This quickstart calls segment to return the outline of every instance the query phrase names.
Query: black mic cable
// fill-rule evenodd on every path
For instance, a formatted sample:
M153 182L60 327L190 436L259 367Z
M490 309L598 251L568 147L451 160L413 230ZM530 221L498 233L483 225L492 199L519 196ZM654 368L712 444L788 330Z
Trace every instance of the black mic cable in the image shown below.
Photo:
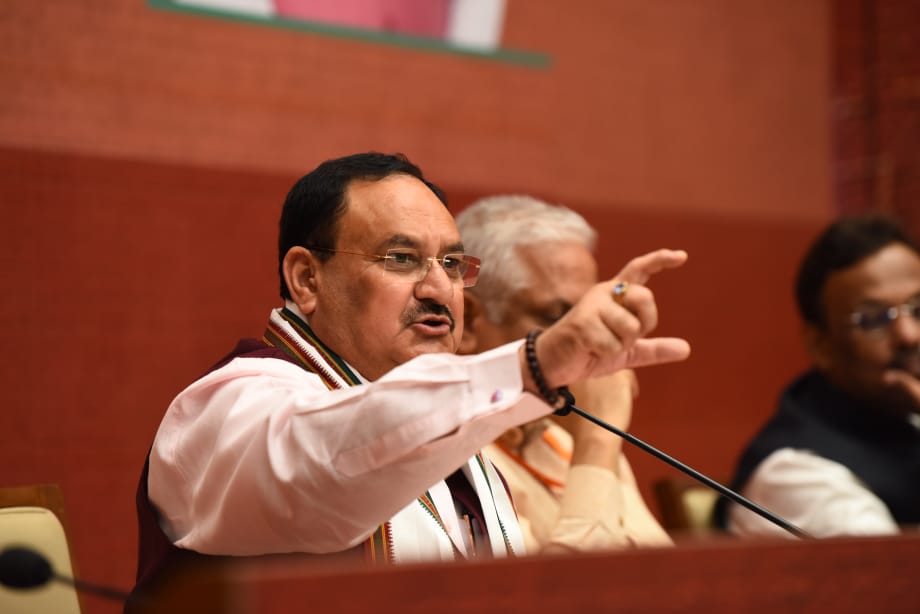
M126 593L115 589L86 582L59 574L54 569L46 557L32 548L21 546L9 546L0 553L0 584L13 589L31 589L41 587L54 580L72 587L79 592L92 594L116 601L125 602L130 596Z
M714 480L645 442L622 430L601 420L574 405L575 399L567 387L559 388L559 394L564 397L566 404L554 412L558 415L563 416L573 412L638 447L707 486L740 505L759 515L797 537L805 539L812 538L810 534L801 529Z

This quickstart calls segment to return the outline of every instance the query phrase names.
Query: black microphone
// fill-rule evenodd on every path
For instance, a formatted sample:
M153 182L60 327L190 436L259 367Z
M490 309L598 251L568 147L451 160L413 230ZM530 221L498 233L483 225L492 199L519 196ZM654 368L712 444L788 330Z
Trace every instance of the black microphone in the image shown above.
M68 585L79 591L122 602L126 601L130 597L127 593L111 588L93 584L56 573L51 564L45 556L33 549L21 546L12 546L4 549L0 555L0 584L13 589L25 590L41 587L53 580Z
M553 413L563 416L573 412L629 442L707 486L715 490L721 494L764 518L799 538L813 538L810 534L732 490L645 442L614 426L607 423L575 406L575 398L566 386L558 390L567 403Z

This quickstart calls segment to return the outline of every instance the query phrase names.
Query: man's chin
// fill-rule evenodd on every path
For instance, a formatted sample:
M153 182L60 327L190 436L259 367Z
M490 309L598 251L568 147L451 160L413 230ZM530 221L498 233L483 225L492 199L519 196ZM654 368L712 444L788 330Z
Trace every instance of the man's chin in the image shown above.
M456 353L458 345L451 335L447 335L442 337L432 337L421 339L417 339L412 345L410 351L411 357L427 354L440 353Z

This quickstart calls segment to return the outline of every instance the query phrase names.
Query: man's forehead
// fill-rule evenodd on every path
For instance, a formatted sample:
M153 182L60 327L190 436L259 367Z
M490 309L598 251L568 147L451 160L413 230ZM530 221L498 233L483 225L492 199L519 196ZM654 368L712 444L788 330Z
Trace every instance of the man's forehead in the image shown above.
M340 224L340 236L355 235L363 244L378 247L428 247L434 240L441 245L459 245L460 236L453 218L444 204L423 182L409 175L398 174L376 181L355 180L350 183L346 193L346 209Z
M892 244L858 262L849 268L834 272L829 276L824 291L825 296L832 300L851 302L888 302L906 300L920 292L920 256L907 247L900 244Z
M446 207L432 190L422 181L414 176L401 173L395 173L379 179L354 179L349 182L344 193L344 199L348 208L357 207L369 212L374 212L394 206L403 206L415 203L436 205L446 211Z

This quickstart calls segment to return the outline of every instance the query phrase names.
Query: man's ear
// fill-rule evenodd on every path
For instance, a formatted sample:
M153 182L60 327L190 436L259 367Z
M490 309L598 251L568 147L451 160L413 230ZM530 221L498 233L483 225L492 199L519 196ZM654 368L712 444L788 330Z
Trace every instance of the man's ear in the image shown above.
M313 253L301 246L296 246L289 249L283 260L282 267L284 278L293 301L304 315L309 315L315 309L317 293L317 273L319 269L319 262Z
M824 371L830 368L833 351L831 347L829 333L823 327L810 323L806 323L802 330L802 337L805 348L815 365L820 370Z
M464 331L458 349L458 354L473 354L478 352L478 340L477 336L484 316L480 299L468 291L464 291Z

